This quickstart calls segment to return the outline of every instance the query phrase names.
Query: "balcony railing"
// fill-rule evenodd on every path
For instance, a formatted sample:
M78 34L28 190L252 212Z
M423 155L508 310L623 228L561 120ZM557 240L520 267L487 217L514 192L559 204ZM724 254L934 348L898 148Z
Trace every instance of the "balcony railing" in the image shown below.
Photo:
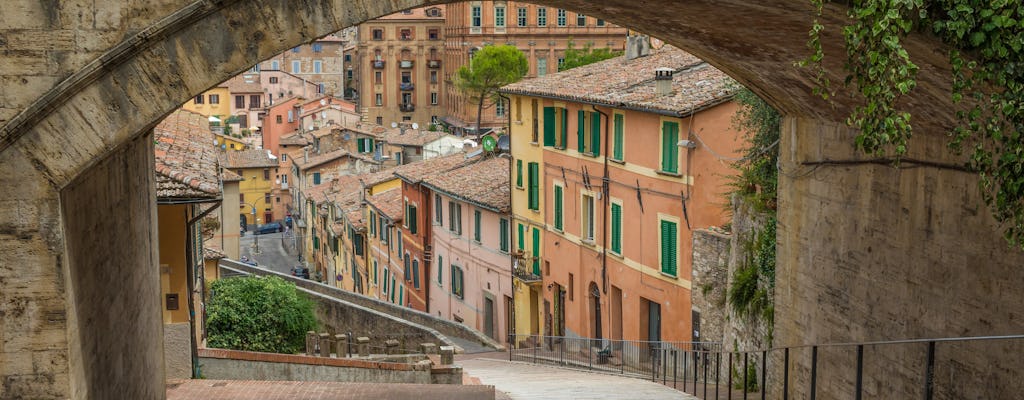
M400 68L404 69L408 69L413 68L414 64L414 60L400 60L399 64Z
M441 60L428 60L427 63L428 68L440 68L441 66Z
M378 69L383 69L385 66L385 61L383 60L372 60L371 63L373 68Z
M536 274L532 273L531 268L527 265L520 265L513 269L513 274L515 278L523 282L528 284L533 283L539 283L542 281L542 277Z
M405 82L407 83L401 83L399 87L400 87L400 90L405 91L410 91L414 90L414 84L410 82Z
M411 103L404 103L399 105L399 107L400 111L405 112L411 112L415 111L415 105Z

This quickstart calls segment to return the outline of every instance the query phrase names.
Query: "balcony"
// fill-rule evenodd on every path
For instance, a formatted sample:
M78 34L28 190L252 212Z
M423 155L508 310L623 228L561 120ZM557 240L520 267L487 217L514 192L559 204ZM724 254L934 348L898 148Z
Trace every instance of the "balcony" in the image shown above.
M383 60L372 60L371 63L373 68L377 69L381 69L385 68L385 61Z
M427 63L428 68L440 68L441 66L441 60L428 60Z
M405 112L411 112L415 111L415 105L411 103L403 103L399 105L399 107L400 111Z
M519 280L531 286L535 285L539 285L543 282L541 276L532 273L532 267L527 263L521 262L514 268L513 272L514 278Z
M405 91L410 91L414 90L414 84L410 82L404 82L399 84L401 85L399 86L400 90Z
M414 60L400 60L399 63L399 67L403 69L409 69L413 68L414 64Z

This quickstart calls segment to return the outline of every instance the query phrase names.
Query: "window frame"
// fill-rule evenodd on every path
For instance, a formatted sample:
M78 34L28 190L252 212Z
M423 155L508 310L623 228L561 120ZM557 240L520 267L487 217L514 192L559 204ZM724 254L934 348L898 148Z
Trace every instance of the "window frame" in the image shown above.
M564 186L558 182L553 185L553 194L552 198L553 204L553 222L552 220L553 229L560 232L564 232Z
M566 27L567 25L567 13L565 9L557 9L556 14L556 25L559 27Z
M537 17L536 19L538 27L547 27L547 7L537 7Z

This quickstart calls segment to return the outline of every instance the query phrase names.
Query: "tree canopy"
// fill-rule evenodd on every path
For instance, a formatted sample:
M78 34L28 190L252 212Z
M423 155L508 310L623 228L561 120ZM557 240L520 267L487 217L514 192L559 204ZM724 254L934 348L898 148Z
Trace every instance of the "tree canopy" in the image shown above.
M1021 135L1024 130L1024 3L1018 0L862 0L853 2L848 12L852 23L843 29L847 53L847 84L854 84L865 102L853 111L847 123L861 131L855 143L864 152L880 155L893 154L897 162L906 152L912 130L911 115L899 108L900 98L915 88L918 69L901 43L902 39L914 32L929 32L938 36L954 49L949 54L952 71L952 101L967 106L956 112L960 123L950 134L949 148L956 153L969 152L968 167L979 174L981 194L1012 244L1024 248L1024 139ZM820 94L828 98L831 89L821 62L824 57L819 37L824 28L816 19L811 27L808 45L813 55L799 64L816 67ZM821 13L825 0L811 0Z
M307 332L317 328L313 302L292 284L276 276L220 279L213 282L210 288L212 295L207 305L208 346L215 348L293 354L304 350L304 339Z
M592 44L588 43L581 49L575 48L574 40L570 40L567 47L564 57L564 62L559 66L558 70L563 71L577 67L590 64L619 56L624 53L620 51L616 51L606 48L592 49Z
M471 100L478 103L478 109L476 125L478 134L480 130L480 122L485 101L490 101L494 103L501 100L497 97L497 90L501 87L519 81L528 71L528 63L523 53L514 46L506 45L487 45L475 53L468 66L462 66L455 72L454 85Z

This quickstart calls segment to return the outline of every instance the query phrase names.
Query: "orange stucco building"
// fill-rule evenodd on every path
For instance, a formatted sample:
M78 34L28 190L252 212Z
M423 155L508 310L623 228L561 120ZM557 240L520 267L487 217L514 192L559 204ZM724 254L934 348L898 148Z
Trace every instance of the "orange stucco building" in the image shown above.
M540 251L534 252L530 243L538 235L518 238L526 232L513 231L522 258L521 265L540 265L541 285L532 284L530 289L542 304L517 301L517 315L527 315L536 321L516 321L520 328L541 325L545 335L656 341L693 341L695 316L690 305L692 230L725 224L729 220L724 204L727 176L733 173L729 158L737 156L743 143L731 121L737 107L732 101L732 81L723 73L691 55L670 47L632 58L621 57L504 87L512 102L512 154L516 164L531 165L531 169L513 167L513 188L527 204L512 204L517 222L541 215L544 225ZM536 148L542 149L541 160L536 160Z

